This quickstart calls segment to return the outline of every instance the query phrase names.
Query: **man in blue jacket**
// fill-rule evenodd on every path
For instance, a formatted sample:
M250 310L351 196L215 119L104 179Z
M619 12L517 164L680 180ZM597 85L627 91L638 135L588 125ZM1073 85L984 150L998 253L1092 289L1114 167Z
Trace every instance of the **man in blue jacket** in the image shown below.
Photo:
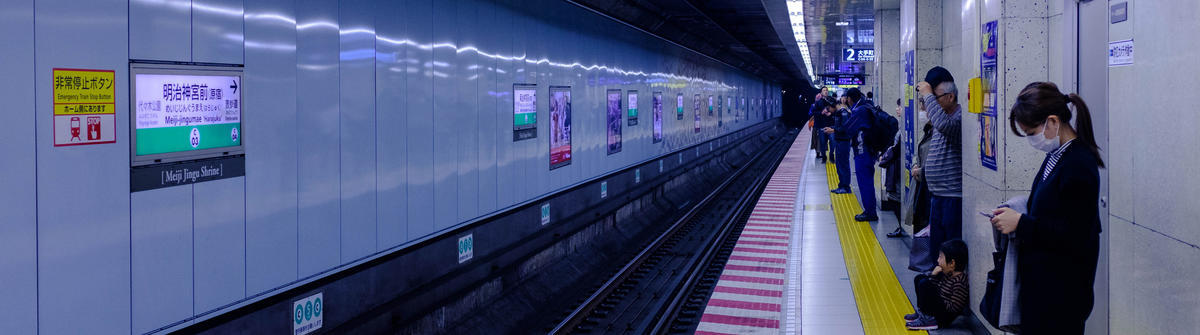
M830 126L823 128L822 132L828 136L833 137L833 150L832 154L839 180L838 187L830 191L835 194L844 194L851 193L850 186L850 169L849 165L851 141L851 137L846 128L850 121L852 115L850 110L833 102L834 98L825 98L827 106L825 112L832 120ZM841 102L845 103L844 98Z
M860 191L859 198L863 212L855 216L855 221L878 221L874 180L876 153L868 148L865 138L869 134L874 114L871 103L865 99L862 92L856 88L851 88L845 94L852 111L851 116L845 129L851 138L854 152L855 173Z

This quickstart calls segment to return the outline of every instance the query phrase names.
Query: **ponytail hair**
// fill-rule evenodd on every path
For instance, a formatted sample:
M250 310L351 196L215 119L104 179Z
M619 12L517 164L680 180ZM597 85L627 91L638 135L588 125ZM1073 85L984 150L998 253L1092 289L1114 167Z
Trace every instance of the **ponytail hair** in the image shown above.
M1029 127L1035 127L1043 125L1047 118L1052 115L1057 116L1066 127L1070 127L1071 113L1068 104L1074 105L1078 118L1074 129L1077 135L1077 139L1093 153L1100 167L1104 167L1096 140L1091 117L1089 110L1081 97L1074 93L1067 95L1062 94L1054 83L1048 82L1035 82L1026 86L1020 93L1010 112L1009 119L1011 128L1014 134L1021 137L1025 136L1018 128L1017 123Z

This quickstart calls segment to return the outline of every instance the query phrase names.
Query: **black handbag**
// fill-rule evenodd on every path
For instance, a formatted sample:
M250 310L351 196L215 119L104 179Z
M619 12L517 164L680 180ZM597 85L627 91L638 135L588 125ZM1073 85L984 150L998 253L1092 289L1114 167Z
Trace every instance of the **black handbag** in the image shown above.
M987 272L987 278L985 292L979 306L979 312L992 327L999 329L1003 282L1006 250L997 250L992 253L994 268Z

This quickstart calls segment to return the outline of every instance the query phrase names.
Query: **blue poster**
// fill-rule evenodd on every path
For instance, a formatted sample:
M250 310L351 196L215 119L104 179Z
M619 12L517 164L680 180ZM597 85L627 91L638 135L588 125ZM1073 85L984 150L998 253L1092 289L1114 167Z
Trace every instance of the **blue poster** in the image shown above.
M979 152L982 165L993 170L997 170L996 153L997 123L997 61L998 57L997 38L997 21L991 21L982 25L981 36L981 55L982 97L983 107L979 116Z
M904 147L904 175L908 177L912 168L916 151L915 134L915 121L916 115L914 106L914 102L915 58L915 50L909 50L904 53L903 62L906 85L904 89L904 134L902 139ZM904 188L906 193L911 191L910 178L903 178L905 182Z

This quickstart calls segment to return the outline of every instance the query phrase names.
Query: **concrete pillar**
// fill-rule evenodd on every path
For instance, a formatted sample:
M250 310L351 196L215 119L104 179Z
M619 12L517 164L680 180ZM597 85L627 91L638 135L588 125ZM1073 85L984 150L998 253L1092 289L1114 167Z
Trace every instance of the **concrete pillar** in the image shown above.
M943 31L942 0L901 0L900 5L900 38L898 70L898 80L904 113L901 122L903 157L900 175L907 176L916 158L916 146L922 135L922 125L917 122L915 83L921 82L928 69L942 64L942 38ZM902 194L910 193L912 185L905 184L902 188ZM904 208L906 216L913 208Z
M876 103L882 107L884 111L892 112L895 100L901 96L900 73L900 9L896 8L877 8L874 15L875 21L874 29L875 33L874 46L876 58L873 64L872 78Z

